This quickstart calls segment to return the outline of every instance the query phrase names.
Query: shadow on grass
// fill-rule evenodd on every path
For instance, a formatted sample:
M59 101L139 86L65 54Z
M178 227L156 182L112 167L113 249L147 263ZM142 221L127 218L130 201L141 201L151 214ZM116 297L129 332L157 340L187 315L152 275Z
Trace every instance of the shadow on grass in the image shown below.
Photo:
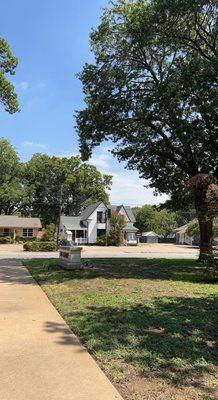
M68 280L75 279L89 280L101 277L105 279L142 279L165 280L193 282L201 282L203 278L203 269L202 265L193 260L145 259L121 259L105 259L87 259L88 265L90 265L90 269L79 271L66 271L62 270L56 266L56 260L40 260L24 261L24 264L27 265L33 276L40 282L46 281L48 283L57 283ZM47 272L47 267L43 268L44 263L50 269Z
M156 299L151 305L140 304L126 308L104 307L88 307L80 311L70 311L64 315L73 332L77 334L88 349L98 358L111 360L115 363L121 361L134 367L139 375L143 377L149 376L166 379L176 386L183 386L190 385L207 390L201 379L204 374L212 372L216 357L215 347L216 331L215 327L216 319L214 311L216 306L214 297L202 298L175 298L166 297ZM62 335L60 343L64 345L73 344L73 340L69 338L68 330L63 331L62 327L56 325L51 322L47 322L45 329L51 332L58 332Z

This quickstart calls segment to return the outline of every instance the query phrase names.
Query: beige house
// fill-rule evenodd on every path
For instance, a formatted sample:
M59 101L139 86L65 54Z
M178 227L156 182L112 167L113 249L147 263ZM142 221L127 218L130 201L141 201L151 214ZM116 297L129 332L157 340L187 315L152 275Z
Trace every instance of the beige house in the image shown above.
M181 244L192 245L193 241L193 238L188 235L187 232L187 231L189 224L186 224L182 226L175 229L176 235L176 244Z
M25 217L12 216L4 215L0 215L0 236L12 236L14 240L16 237L27 238L34 238L36 237L38 232L41 227L41 222L39 218Z

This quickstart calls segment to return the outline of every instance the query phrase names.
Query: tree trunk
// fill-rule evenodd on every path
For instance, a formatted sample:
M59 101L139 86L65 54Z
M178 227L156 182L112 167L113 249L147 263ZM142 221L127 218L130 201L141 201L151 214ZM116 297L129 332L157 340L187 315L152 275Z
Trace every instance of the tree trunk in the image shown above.
M213 249L212 245L213 231L213 220L202 220L199 215L198 222L199 220L200 234L200 252L198 261L202 262L203 261L213 257Z
M205 278L209 280L216 280L218 277L218 263L216 258L214 257L213 252L212 239L213 241L213 221L218 212L218 192L217 177L212 175L207 174L198 174L190 178L187 185L191 194L195 200L195 204L196 214L199 222L200 232L200 255L198 261L203 262L205 267L204 272Z

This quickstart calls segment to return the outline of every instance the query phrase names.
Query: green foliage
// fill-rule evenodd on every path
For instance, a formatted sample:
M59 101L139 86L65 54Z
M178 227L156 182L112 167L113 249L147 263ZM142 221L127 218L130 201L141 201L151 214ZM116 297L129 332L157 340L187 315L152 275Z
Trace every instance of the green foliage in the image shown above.
M78 156L67 158L51 157L45 154L35 154L26 164L22 164L13 146L5 139L0 139L0 214L12 215L15 212L25 216L36 216L41 218L42 222L45 227L51 223L56 223L60 200L60 189L63 184L62 212L67 215L76 215L89 203L98 201L100 199L108 203L109 197L107 191L111 187L112 177L109 175L105 175L100 173L95 166L82 162Z
M16 67L18 62L17 58L13 56L8 43L4 39L0 37L0 102L3 106L7 112L11 114L16 112L19 110L17 96L14 91L14 87L8 80L5 75L7 74L14 75Z
M45 154L35 154L25 166L25 179L26 187L29 193L29 200L28 209L31 214L39 216L45 226L52 222L56 224L57 214L59 209L60 197L60 188L62 184L63 186L62 212L66 215L77 215L82 209L87 201L95 202L101 199L107 203L109 198L106 189L110 188L112 176L107 175L103 175L98 171L96 167L82 162L78 156L67 158L51 157Z
M118 246L123 244L123 230L126 225L126 223L123 216L119 214L116 212L112 211L111 217L110 220L110 231L108 237L108 245L114 246Z
M193 236L199 236L200 234L200 229L199 224L198 222L194 222L189 224L187 230L187 234L192 237ZM213 237L218 237L218 221L217 217L214 221L213 228Z
M21 208L24 201L26 197L26 193L22 180L23 167L15 150L8 140L0 138L0 214L4 214L9 215Z
M177 226L176 219L176 214L166 209L158 210L152 205L144 205L144 206L133 209L135 215L136 221L136 226L141 232L152 231L156 233L161 235L165 235L173 230Z
M151 186L161 192L173 194L181 204L187 179L200 172L215 175L217 165L216 98L217 75L216 68L216 38L217 32L216 19L217 15L215 1L164 1L160 0L138 1L118 0L105 9L99 27L91 33L91 43L95 58L95 64L86 64L80 76L85 95L86 109L77 112L77 124L83 158L88 159L94 147L106 139L112 139L117 145L113 152L120 160L127 161L129 167L138 170L141 177L149 179Z
M56 225L52 223L50 224L44 229L43 230L43 235L41 239L43 241L49 241L54 240L54 239L56 232Z
M1 237L0 235L0 244L9 244L13 241L12 240L10 236Z
M141 178L148 179L150 184L156 191L169 194L174 203L183 208L187 202L193 201L199 218L205 218L205 202L210 202L210 197L205 195L205 191L199 190L201 182L212 181L217 190L218 168L216 94L217 88L217 2L213 0L179 0L175 1L151 0L118 0L110 2L110 6L104 10L100 25L91 34L91 44L95 59L94 64L86 64L79 76L83 86L86 108L77 113L77 126L80 138L80 146L83 159L88 159L94 147L106 140L112 140L115 145L113 152L121 161L125 161L130 169L137 169ZM199 175L204 178L194 183L192 194L187 189L187 182ZM207 236L201 229L201 247L208 241Z
M36 241L37 239L37 241L39 240L35 237L30 237L17 236L16 235L15 242L19 243L20 242L24 243L29 242Z
M187 232L188 236L192 237L195 236L199 236L200 234L200 230L198 222L194 222L194 223L189 224L187 230Z
M31 241L24 243L23 247L25 251L32 251L37 252L41 251L44 252L51 251L55 251L56 249L56 243L54 242L47 242L39 241L35 240L37 241Z
M106 246L106 236L104 235L102 235L98 237L96 241L96 245L99 246Z

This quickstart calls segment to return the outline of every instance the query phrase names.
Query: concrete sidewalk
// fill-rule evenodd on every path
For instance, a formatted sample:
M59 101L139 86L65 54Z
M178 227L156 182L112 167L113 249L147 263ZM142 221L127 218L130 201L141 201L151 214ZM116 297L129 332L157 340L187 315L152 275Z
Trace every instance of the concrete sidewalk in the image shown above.
M121 400L121 397L90 355L74 335L40 288L19 261L9 260L0 260L0 400Z

